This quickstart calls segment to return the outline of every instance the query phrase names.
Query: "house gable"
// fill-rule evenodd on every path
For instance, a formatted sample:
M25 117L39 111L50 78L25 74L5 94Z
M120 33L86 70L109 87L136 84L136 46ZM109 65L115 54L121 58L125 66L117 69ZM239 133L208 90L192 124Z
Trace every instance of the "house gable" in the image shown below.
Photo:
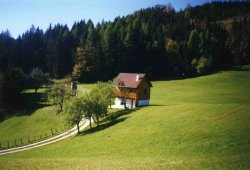
M144 77L141 82L138 86L137 91L137 97L139 100L143 100L150 99L150 95L151 83L149 83Z
M121 73L117 76L117 80L119 80L123 83L122 87L129 88L137 88L141 81L145 76L145 74L137 73Z
M125 98L132 100L132 104L135 106L142 105L147 105L149 104L150 96L150 89L152 86L152 84L146 78L145 74L133 73L120 73L117 77L116 79L119 81L119 85L116 87L119 89L124 89L128 91L128 93L126 97ZM114 95L117 97L122 97L118 89L118 92ZM147 104L140 104L142 103L149 103Z

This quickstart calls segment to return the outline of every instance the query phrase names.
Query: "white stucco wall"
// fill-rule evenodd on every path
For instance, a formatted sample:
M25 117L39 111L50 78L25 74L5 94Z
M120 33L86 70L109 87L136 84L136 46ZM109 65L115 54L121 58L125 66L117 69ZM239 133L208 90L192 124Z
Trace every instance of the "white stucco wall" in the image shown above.
M122 103L122 99L117 97L115 99L115 104L111 106L113 107L111 108L124 108L124 105ZM132 108L132 100L130 99L126 99L126 104L127 108Z

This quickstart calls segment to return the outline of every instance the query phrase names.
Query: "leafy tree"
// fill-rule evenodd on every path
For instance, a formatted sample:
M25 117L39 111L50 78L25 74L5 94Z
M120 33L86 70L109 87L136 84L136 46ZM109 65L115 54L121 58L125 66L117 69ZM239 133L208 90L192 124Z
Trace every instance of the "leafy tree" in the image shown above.
M106 83L100 83L99 81L96 88L92 90L89 94L86 94L81 98L73 101L72 105L69 107L67 107L67 112L72 112L72 115L69 116L68 119L71 123L77 123L79 124L81 117L85 117L84 118L89 120L90 122L90 126L92 129L92 119L97 125L98 127L100 120L101 117L107 116L109 102L110 102L109 98L111 94L110 89L110 84Z
M83 42L81 42L79 47L76 50L76 63L73 69L73 76L77 76L74 78L79 78L79 80L92 81L96 79L97 67L98 63L97 54L94 46L91 41L88 40L83 46Z
M94 98L93 105L92 104L93 114L93 118L94 122L98 125L96 126L99 126L100 118L107 116L108 110L108 106L106 102L105 104L105 100L97 100L97 98Z
M71 126L76 124L77 126L78 133L80 132L79 129L79 124L81 121L83 117L84 113L84 106L83 99L81 98L77 98L75 99L68 105L66 105L66 107L65 111L67 114L67 120L66 118L67 123L71 125Z
M114 91L114 89L113 82L111 81L107 82L97 82L96 87L93 91L99 95L96 97L100 97L103 101L103 102L107 103L105 104L110 106L110 108L111 108Z
M83 116L84 118L89 120L90 122L90 126L92 129L92 119L98 126L100 118L107 114L107 105L104 104L103 101L103 100L98 101L100 100L96 99L96 96L93 96L93 94L85 94L84 98L83 96L82 99L82 110Z
M59 84L54 84L54 85L46 90L46 93L48 97L48 99L53 101L53 104L58 105L59 105L60 110L59 108L58 112L64 111L63 110L63 108L64 102L70 98L70 93L71 95L69 87L65 86L67 85Z
M207 58L203 56L199 59L199 61L196 67L198 75L199 74L205 74L211 72L212 68L212 58L210 57Z
M92 106L94 118L95 123L99 124L99 119L102 117L107 116L108 108L108 107L110 103L110 99L112 91L110 88L111 87L107 84L101 83L99 82L96 88L91 91L89 95L90 95L92 99L92 103L93 107Z
M83 98L82 97L83 111L83 116L84 118L89 120L90 122L90 127L92 128L93 112L93 104L92 100L93 101L90 95L89 94L85 94Z
M75 79L79 79L81 75L82 66L81 63L76 63L73 68L72 74L71 72L73 78Z
M38 88L43 84L47 82L48 77L47 76L42 70L37 67L33 69L30 74L31 83L35 90L35 93L37 93Z
M165 46L166 52L170 54L170 55L177 56L179 52L179 47L180 49L178 42L174 40L170 39L167 39L165 43Z
M198 62L197 58L194 58L191 63L192 67L195 68L197 67L198 63Z
M168 38L165 42L165 48L168 60L168 66L169 68L173 68L172 70L172 74L176 74L176 73L180 72L181 62L181 58L179 56L180 46L178 42L172 39Z

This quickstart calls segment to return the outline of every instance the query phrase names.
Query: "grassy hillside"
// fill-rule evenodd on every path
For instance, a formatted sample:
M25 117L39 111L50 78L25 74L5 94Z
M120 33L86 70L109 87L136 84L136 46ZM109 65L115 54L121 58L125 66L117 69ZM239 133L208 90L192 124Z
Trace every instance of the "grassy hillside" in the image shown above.
M19 145L21 144L20 138L24 144L28 142L28 136L30 141L37 140L40 138L45 138L46 135L51 136L52 135L51 128L54 133L63 131L65 128L64 122L62 118L55 114L56 112L56 106L49 106L48 103L41 102L40 98L44 89L40 89L36 95L33 89L31 90L25 90L24 95L26 103L27 103L23 110L18 112L13 116L0 123L0 137L1 147L7 147L9 140L9 146L12 147L14 146L14 141L16 138L16 144Z
M55 144L23 152L2 156L0 156L0 169L101 169L250 169L250 90L249 86L250 82L250 71L248 66L238 71L228 71L202 77L183 80L153 82L151 106L147 107L139 108L121 116L114 122L110 124L102 124L102 130L75 137Z
M14 143L16 139L16 145L20 146L22 140L23 144L27 144L28 140L32 141L51 136L53 131L53 134L57 133L61 133L61 132L66 130L70 127L66 127L64 120L62 115L56 115L57 110L56 106L51 106L46 102L41 102L41 96L45 89L39 89L37 94L34 93L34 89L28 89L24 91L24 97L26 101L27 105L23 110L16 113L16 116L13 116L0 123L0 143L1 143L0 147L7 148L9 141L9 146L12 147L15 145ZM78 96L83 96L87 92L95 86L92 84L78 84Z

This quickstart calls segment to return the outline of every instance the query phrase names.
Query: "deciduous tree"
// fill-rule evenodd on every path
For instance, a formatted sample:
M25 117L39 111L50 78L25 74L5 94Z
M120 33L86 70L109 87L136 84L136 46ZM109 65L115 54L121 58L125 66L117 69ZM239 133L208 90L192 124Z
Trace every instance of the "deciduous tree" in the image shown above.
M203 56L199 59L199 61L196 67L198 75L199 74L205 74L211 72L212 68L212 59L213 58L209 57L208 58Z
M51 87L47 89L46 93L48 97L48 99L53 101L53 104L59 105L59 109L60 108L58 111L60 112L63 111L63 106L66 99L67 101L70 97L70 93L71 95L69 87L65 86L67 85L61 84L56 84Z
M65 111L67 115L67 118L66 118L68 125L69 123L72 127L72 125L76 125L77 127L78 132L79 134L80 130L79 124L81 121L83 117L84 113L84 106L83 99L81 98L77 98L75 99L71 102L71 103L67 105Z
M72 75L80 80L91 81L95 80L96 79L95 75L96 76L98 68L97 69L98 64L98 60L97 55L95 48L93 44L89 39L84 45L82 40L80 43L80 45L76 50L76 60L75 65L73 69Z
M42 70L37 67L33 69L32 70L30 74L30 80L31 80L30 82L34 88L35 89L35 93L37 93L38 88L43 84L47 82L48 77L46 75Z

